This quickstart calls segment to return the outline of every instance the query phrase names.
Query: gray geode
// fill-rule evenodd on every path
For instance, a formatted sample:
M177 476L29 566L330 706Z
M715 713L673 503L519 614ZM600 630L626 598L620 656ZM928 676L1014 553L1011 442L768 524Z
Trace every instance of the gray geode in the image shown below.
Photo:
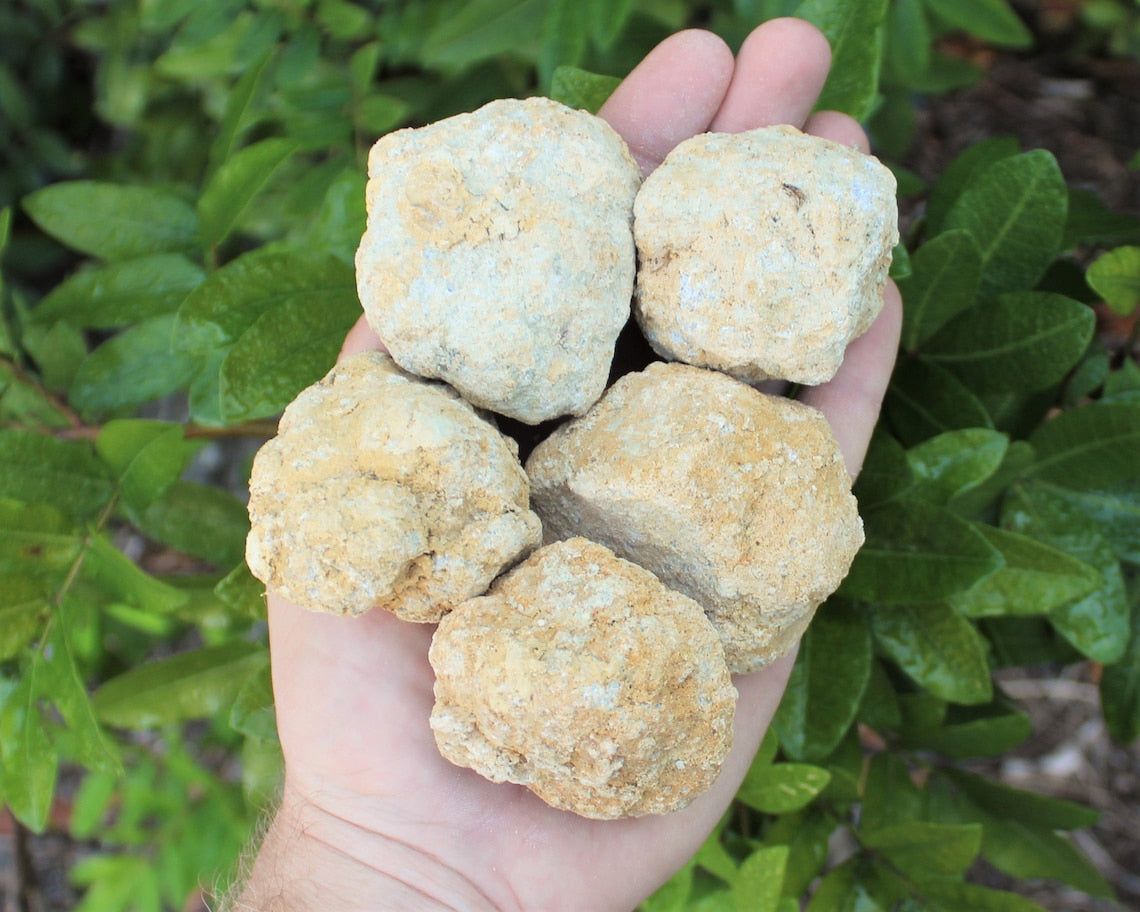
M879 312L893 247L898 242L896 184L892 173L877 160L854 149L781 125L738 134L703 133L678 145L644 183L635 201L635 234L639 260L634 314L654 349L664 357L723 371L748 382L779 379L818 385L836 373L849 342L866 330Z
M541 525L528 506L529 483L518 461L517 446L447 387L408 375L383 353L366 351L343 360L325 378L302 392L283 413L277 435L257 453L251 474L249 510L251 525L246 550L250 570L271 589L310 610L355 616L377 606L410 621L435 622L458 601L483 592L495 576L539 544Z
M616 339L629 314L635 268L631 223L633 199L640 183L640 171L619 135L601 119L542 98L501 100L421 128L400 130L381 138L371 150L366 198L369 220L356 257L358 290L369 322L401 366L417 375L446 380L472 403L532 424L566 414L581 414L600 396L607 378Z

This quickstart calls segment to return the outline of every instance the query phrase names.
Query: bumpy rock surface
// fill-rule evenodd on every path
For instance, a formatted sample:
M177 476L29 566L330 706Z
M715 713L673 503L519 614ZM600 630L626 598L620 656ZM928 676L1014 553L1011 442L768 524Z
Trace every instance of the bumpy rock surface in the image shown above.
M502 100L421 128L400 130L381 138L371 150L366 198L369 222L356 257L358 289L369 322L402 367L421 376L444 379L475 404L529 423L585 411L603 391L618 334L628 317L636 267L631 225L633 200L641 175L621 138L601 119L542 98Z
M499 572L535 547L541 538L541 523L528 506L529 487L514 444L448 388L409 376L379 351L349 357L287 407L276 435L257 453L252 470L249 507L252 528L247 540L247 560L253 573L270 588L308 609L354 616L378 606L411 621L434 622L457 602L482 592Z
M553 806L598 819L669 812L685 806L713 782L730 747L736 698L717 634L695 602L666 588L647 571L619 559L600 545L578 538L541 548L493 586L489 595L465 602L444 618L434 637L429 657L436 672L436 704L430 721L442 754L454 763L473 768L491 780L522 783Z
M536 448L526 465L532 484L532 504L542 519L547 540L581 535L609 546L620 556L653 572L664 584L700 602L721 634L729 667L735 672L753 671L788 651L803 633L816 608L840 583L863 539L862 526L840 451L823 416L805 404L761 393L726 375L677 363L656 363L615 383L585 416L567 423Z
M721 370L751 383L774 378L816 385L833 377L849 342L868 328L879 311L893 247L898 239L895 177L876 159L837 143L804 134L787 125L736 134L702 134L680 144L646 180L635 202L635 238L640 259L635 304L636 317L654 349L667 358Z

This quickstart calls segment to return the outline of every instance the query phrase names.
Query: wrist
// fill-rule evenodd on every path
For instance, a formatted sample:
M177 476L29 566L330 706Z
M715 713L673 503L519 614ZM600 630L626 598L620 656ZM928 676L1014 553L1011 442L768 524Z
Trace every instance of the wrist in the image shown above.
M226 912L355 912L397 909L413 912L433 912L440 909L493 910L499 906L470 879L444 861L398 839L366 829L287 793L266 832L244 886L224 908Z

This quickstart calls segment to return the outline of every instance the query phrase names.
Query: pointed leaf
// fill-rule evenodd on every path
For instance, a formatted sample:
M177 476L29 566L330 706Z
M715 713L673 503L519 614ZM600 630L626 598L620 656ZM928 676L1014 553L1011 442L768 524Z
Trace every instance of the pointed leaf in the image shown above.
M55 789L59 758L50 741L47 726L39 707L43 683L40 664L43 655L37 652L24 675L0 706L0 790L10 811L33 832L43 832L47 822Z
M959 768L947 767L940 770L940 774L948 778L977 805L997 817L1043 828L1070 830L1093 826L1100 817L1099 812L1080 804L1031 791L1015 788Z
M829 772L821 767L799 763L780 763L752 768L737 793L737 799L757 810L771 814L784 814L798 810L808 804L826 787L831 777Z
M31 431L17 430L0 430L0 496L48 504L78 518L91 517L107 504L113 493L111 482L104 468L88 444L76 441L66 441Z
M201 282L205 274L199 266L180 254L161 253L134 259L91 266L74 274L51 291L35 309L32 319L46 323L63 318L73 327L106 329L124 326L176 310L188 293Z
M1065 411L1040 426L1029 439L1036 449L1038 458L1027 474L1032 478L1077 491L1100 489L1123 482L1133 481L1140 476L1140 403L1116 402L1091 404Z
M1140 737L1140 596L1134 591L1132 599L1131 618L1131 630L1128 647L1120 661L1104 669L1100 684L1102 710L1109 732L1116 741L1122 744L1130 744Z
M108 725L131 728L147 728L188 719L208 717L232 703L252 672L264 661L263 649L255 644L234 642L219 646L208 647L146 664L126 672L104 684L94 695L94 706L100 720Z
M921 357L917 357L900 365L893 375L886 399L886 407L891 426L903 443L913 444L940 433L951 430L994 426L985 406L969 388L951 372Z
M1033 732L1032 724L1027 714L1011 711L1002 701L982 706L949 706L944 718L935 727L916 725L905 727L901 739L906 746L930 750L954 759L968 759L1001 755L1023 743Z
M1008 450L1009 442L1006 435L983 427L946 432L913 447L907 453L908 463L916 480L914 495L939 506L945 506L953 497L976 487L994 474L1000 466Z
M132 509L143 510L179 478L187 462L196 448L184 440L182 426L160 421L137 419L126 419L108 422L100 432L96 440L96 450L118 479L120 495Z
M882 504L864 515L867 539L839 590L849 597L870 602L909 604L942 599L954 593L964 591L1001 567L1001 555L973 525L944 510L914 497Z
M48 600L50 594L45 584L39 579L29 576L1 573L0 578L0 593L4 593L0 605L0 662L11 659L40 632L50 612Z
M773 723L785 752L794 759L821 759L829 755L852 724L870 673L871 643L864 621L847 604L831 602L832 608L821 610L814 619L801 643L788 687Z
M257 110L263 95L269 86L275 60L274 48L249 67L227 95L226 108L216 135L210 148L210 165L215 168L230 158L240 138L258 119Z
M83 563L81 579L97 588L115 600L147 612L164 613L175 611L186 604L189 597L186 592L150 575L120 551L104 537L96 535L87 540L87 553Z
M609 97L620 81L617 77L593 73L576 67L568 66L559 66L554 70L551 81L550 97L572 108L585 110L595 114Z
M932 192L926 208L926 221L928 234L934 236L944 231L946 217L966 188L992 165L1001 160L1017 155L1020 149L1017 139L1011 136L999 136L984 139L966 148L944 170Z
M904 494L913 486L914 477L907 459L906 452L898 441L880 426L872 437L864 463L854 486L854 492L862 511L886 502Z
M1060 250L1067 209L1067 188L1055 158L1047 150L1036 150L997 161L972 180L956 201L946 217L944 230L964 229L977 240L982 256L983 270L980 292L983 297L1030 288L1038 281Z
M924 0L932 12L949 25L965 31L985 42L1006 47L1027 48L1033 43L1033 34L1005 0Z
M884 855L893 866L923 885L939 879L957 877L967 870L977 856L980 849L983 832L981 825L950 825L909 821L860 835L862 845Z
M915 681L940 698L963 704L985 703L992 698L992 686L985 641L969 621L946 605L923 605L875 606L871 611L872 630L879 648Z
M964 882L942 882L925 885L921 898L901 908L899 912L1047 912L1042 907L1026 898L1014 893L991 889Z
M959 229L939 234L923 245L911 258L912 270L910 277L897 283L906 304L904 310L903 347L908 350L917 349L951 319L967 309L974 303L980 283L982 263L979 247L969 232Z
M871 112L877 93L883 41L881 28L887 9L886 0L804 0L795 11L795 16L813 23L825 34L832 48L832 65L827 82L817 103L820 109L840 110L859 120L864 120Z
M204 187L198 202L198 215L202 242L208 248L215 248L229 236L253 201L297 150L297 144L291 140L280 138L269 138L238 151L217 169Z
M1088 595L1101 586L1101 573L1094 567L1031 537L992 526L979 525L978 529L1002 555L1005 565L995 573L964 592L948 596L950 605L965 615L974 618L1007 615L1043 614Z
M1003 295L983 307L967 311L951 321L924 346L925 360L953 370L971 389L981 393L1042 390L1059 383L1085 352L1095 327L1095 317L1091 309L1077 301L1049 292L1017 292Z
M91 181L70 181L50 185L27 196L23 202L24 208L40 228L73 249L108 260L123 260L159 253L180 252L192 249L197 245L198 222L194 209L182 199L153 187L133 186Z
M515 51L531 42L541 31L547 4L541 0L476 0L464 4L458 13L440 20L427 36L421 49L422 61L430 67L453 72L502 53Z
M145 507L137 517L138 529L152 539L222 567L231 566L243 558L245 539L249 530L249 521L245 506L230 493L217 487L191 482L176 482Z
M785 869L788 858L788 849L784 846L775 846L756 850L741 863L731 891L736 912L777 912L782 890Z

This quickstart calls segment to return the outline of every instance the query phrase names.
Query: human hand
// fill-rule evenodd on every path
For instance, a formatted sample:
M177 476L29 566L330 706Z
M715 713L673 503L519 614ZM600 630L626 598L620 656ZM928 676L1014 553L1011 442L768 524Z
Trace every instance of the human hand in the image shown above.
M740 693L733 749L716 784L689 807L671 815L611 821L588 820L549 807L522 786L491 783L440 758L429 725L434 677L426 656L433 629L375 611L355 619L308 613L270 594L269 617L278 726L286 765L282 800L236 909L424 909L631 910L695 853L731 801L775 712L793 662L792 655L735 682ZM777 20L761 26L745 42L736 61L721 40L704 31L681 32L662 43L618 88L600 113L624 136L646 174L679 142L705 130L735 132L780 122L865 150L867 141L857 123L841 114L811 112L827 74L830 51L817 30L796 20ZM901 307L892 285L882 314L868 333L854 342L836 379L800 396L827 415L853 476L866 451L896 352ZM346 340L344 355L382 344L361 321Z

